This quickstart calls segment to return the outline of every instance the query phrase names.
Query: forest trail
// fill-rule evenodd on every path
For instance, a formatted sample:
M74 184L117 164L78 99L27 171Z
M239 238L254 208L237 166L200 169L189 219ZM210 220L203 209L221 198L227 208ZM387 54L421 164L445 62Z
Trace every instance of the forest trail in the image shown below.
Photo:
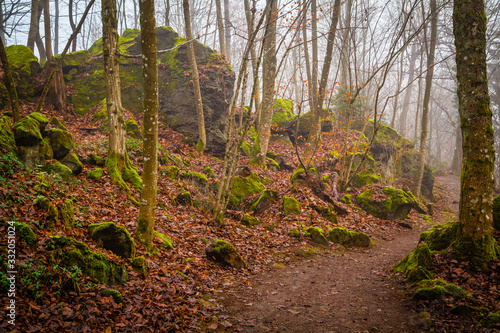
M379 240L378 244L366 250L348 249L344 254L324 254L304 262L251 278L247 285L241 285L227 294L223 302L232 317L235 331L252 332L390 332L407 333L425 330L425 320L421 320L411 308L411 301L405 299L400 291L406 288L398 279L391 278L390 268L405 257L418 243L420 232L430 227L428 225L421 228L417 226L413 229L400 229L391 240ZM441 178L440 182L448 187L453 201L453 212L458 211L459 183L458 177L447 176Z

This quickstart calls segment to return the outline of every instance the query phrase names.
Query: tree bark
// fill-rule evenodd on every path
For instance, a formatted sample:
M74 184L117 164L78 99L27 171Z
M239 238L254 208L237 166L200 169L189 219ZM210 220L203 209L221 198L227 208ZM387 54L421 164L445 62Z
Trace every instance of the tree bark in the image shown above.
M226 54L228 63L231 63L231 25L229 11L229 0L224 0L224 8L225 38Z
M192 77L196 108L197 113L198 129L198 134L199 136L196 148L202 154L206 146L206 136L204 118L202 99L199 80L199 75L195 55L194 46L194 42L192 41L187 44L188 54L188 58L192 72ZM183 5L185 25L186 35L187 41L192 40L191 23L189 4L189 0L183 0Z
M117 46L118 42L117 23L117 11L116 0L102 0L103 44L104 73L106 93L106 104L108 116L109 128L109 143L106 164L112 183L118 185L128 191L129 189L127 185L124 181L130 181L134 187L140 190L141 180L138 175L136 169L132 166L127 154L125 142L125 128L124 119L121 101L121 96L119 70L119 65L117 57Z
M165 26L170 26L170 0L165 0Z
M49 0L44 0L44 19L45 41L45 49L47 61L51 63L53 55L52 51L51 32L50 10L50 4Z
M141 41L143 60L142 68L143 74L143 89L144 93L143 102L144 109L143 114L144 137L143 138L143 176L144 180L141 195L138 225L136 232L140 240L149 250L152 249L152 243L155 220L155 211L157 191L157 153L158 131L158 79L157 56L157 43L155 25L155 17L154 0L143 0L139 2L141 29Z
M419 152L417 177L414 186L414 195L420 196L421 185L423 177L427 145L429 109L429 105L432 83L434 67L435 50L437 37L437 23L438 17L436 0L430 0L431 22L431 32L429 50L427 61L427 71L425 81L425 88L423 102L421 128L420 143Z
M55 4L55 10L54 29L54 55L57 55L59 50L58 48L59 40L59 0L54 0Z
M7 56L4 45L3 40L0 39L0 59L4 73L4 79L6 88L8 92L11 105L14 123L17 123L20 119L19 102L15 84L11 74L9 62Z
M37 34L38 28L39 30L39 0L32 0L31 5L30 26L29 32L28 35L27 47L33 52L34 52L35 42Z
M410 63L408 79L408 84L403 103L403 106L399 121L399 131L402 136L406 136L407 124L407 118L412 92L412 82L414 78L415 67L415 63L418 55L416 51L416 43L413 43L411 50Z
M275 83L277 62L276 55L276 30L277 4L277 0L266 0L270 10L266 14L266 26L263 43L263 50L264 54L262 76L263 74L263 93L261 117L257 136L254 143L251 154L250 163L263 167L265 166L266 158L269 142L275 96Z
M483 0L454 0L453 27L455 38L459 108L463 142L463 163L461 177L461 190L459 220L457 239L452 245L457 252L468 256L475 263L484 268L489 261L500 257L500 248L492 237L493 229L493 194L494 180L493 176L495 155L494 148L494 135L492 125L492 115L489 96L486 63L486 19Z
M74 33L76 29L76 28L73 17L73 1L75 0L69 0L68 14L70 25L71 28ZM76 46L77 38L75 37L73 41L72 48L72 52L75 52L76 50Z
M255 5L255 0L251 9L249 0L244 0L245 12L247 24L248 37L251 38L254 29ZM257 56L255 48L250 49L251 60L253 72L253 76L255 79L255 85L260 89L260 82L258 73ZM254 98L256 114L256 122L257 128L260 121L261 103L261 99L258 91L253 97Z
M219 38L220 54L227 58L224 29L222 11L221 0L215 0L216 4L216 14L218 30Z

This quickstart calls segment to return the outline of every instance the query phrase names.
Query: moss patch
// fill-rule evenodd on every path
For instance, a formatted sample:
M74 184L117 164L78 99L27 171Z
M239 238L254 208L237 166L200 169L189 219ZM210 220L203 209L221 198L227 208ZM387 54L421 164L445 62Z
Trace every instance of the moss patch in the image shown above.
M328 239L324 236L323 231L321 228L317 227L311 227L307 229L307 232L310 236L313 241L314 242L325 246L328 245Z
M243 219L241 221L242 224L249 226L254 226L259 224L260 222L260 220L256 219L256 218L249 214L245 214L243 217Z
M142 256L134 258L131 260L131 264L134 270L142 276L144 277L148 275L148 267L146 259Z
M101 292L102 296L107 297L111 296L116 304L118 304L122 303L122 294L118 291L114 289L102 289Z
M176 180L178 176L179 172L179 168L176 166L168 166L162 169L162 175L167 177L173 180Z
M55 162L50 164L43 165L42 169L43 171L56 173L60 175L63 180L67 181L71 178L72 172L69 168L58 161Z
M53 116L50 120L50 124L54 126L59 129L66 131L67 131L67 129L60 121L57 117Z
M459 286L437 279L432 280L424 280L419 283L415 292L413 295L413 298L423 300L431 300L440 298L444 296L452 296L456 298L471 298L471 296L461 288Z
M105 164L105 159L101 157L95 153L90 153L84 160L85 163L91 165L104 166Z
M369 236L363 233L353 232L355 231L349 231L343 228L336 227L328 231L328 239L334 243L344 245L350 246L365 247L369 247L370 243L370 239Z
M157 231L153 231L153 236L158 237L161 241L161 246L166 249L173 249L173 245L171 240L168 236L161 233Z
M38 244L38 240L36 235L28 224L19 222L17 222L14 224L16 231L16 233L19 238L19 240L24 242L27 245L31 247L32 247Z
M399 272L405 273L409 282L414 283L423 280L428 279L432 277L432 273L428 271L432 266L432 252L427 244L422 244L416 248L406 257L399 263L394 267L394 271Z
M187 191L185 191L179 194L175 197L175 201L179 204L184 206L191 205L192 205L192 202L191 193Z
M83 170L83 165L80 161L78 157L75 153L69 153L60 160L61 163L66 166L71 170L74 175L76 175L80 174Z
M492 327L492 326L500 324L500 311L496 311L498 312L492 313L490 314L479 322L480 325L486 327Z
M50 225L58 222L59 217L59 213L55 204L50 201L49 199L44 196L38 196L35 201L35 203L39 205L40 208L46 212L46 220L48 223Z
M408 215L412 208L414 208L418 205L413 197L403 190L390 187L384 187L381 192L386 195L386 199L378 200L374 200L370 198L376 193L371 189L367 189L355 198L360 207L370 214L382 219L405 219ZM374 190L378 188L373 188Z
M203 170L203 173L209 177L210 178L214 178L216 177L214 172L213 171L210 167L210 166L207 165Z
M46 131L47 135L50 139L50 143L54 153L54 158L58 159L62 158L69 153L74 146L73 138L70 132L59 129L53 128Z
M7 153L15 153L16 151L16 145L14 135L12 131L10 129L11 125L10 118L6 116L4 116L0 118L0 152Z
M250 206L249 211L253 211L257 214L259 214L265 210L272 205L277 198L278 194L278 192L277 191L269 190L264 190L257 200Z
M125 122L126 134L134 138L140 139L142 138L142 134L140 129L139 126L135 120L132 119Z
M42 135L40 131L40 123L34 118L28 116L23 118L17 123L13 127L14 136L16 145L21 146L32 146L37 144L43 139Z
M102 168L95 168L95 169L90 171L87 173L87 177L91 179L98 180L102 178L104 174L104 172Z
M127 229L112 222L103 222L89 225L88 227L91 233L91 238L100 246L111 251L117 255L126 258L134 257L136 245Z
M61 208L61 213L62 219L66 229L69 230L73 230L75 223L75 219L73 205L73 201L69 199L65 199Z
M357 188L360 188L367 185L379 183L379 177L371 172L367 170L366 170L362 172L357 174L356 175L352 180L352 185Z
M283 199L283 208L285 215L294 214L299 214L301 210L301 208L300 204L294 197L290 197L284 196Z
M243 202L245 198L253 194L262 192L265 189L257 173L253 172L250 176L246 177L235 177L233 182L233 186L231 192L229 200L229 205L234 207L238 207Z

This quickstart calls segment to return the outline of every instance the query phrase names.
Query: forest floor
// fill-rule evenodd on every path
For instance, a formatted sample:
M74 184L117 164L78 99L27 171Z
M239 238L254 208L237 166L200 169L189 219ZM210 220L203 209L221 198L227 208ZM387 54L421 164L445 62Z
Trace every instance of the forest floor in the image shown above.
M413 303L404 296L407 286L390 272L391 268L400 261L417 246L420 233L430 228L431 224L422 224L410 229L400 229L390 239L382 240L372 248L365 250L352 248L338 253L325 253L306 261L251 278L248 283L232 290L223 302L229 312L235 319L236 325L246 332L359 332L418 332L429 329L429 325L424 316L415 312ZM455 176L439 177L438 182L445 185L451 195L450 206L453 212L458 212L458 201L460 190L460 179Z

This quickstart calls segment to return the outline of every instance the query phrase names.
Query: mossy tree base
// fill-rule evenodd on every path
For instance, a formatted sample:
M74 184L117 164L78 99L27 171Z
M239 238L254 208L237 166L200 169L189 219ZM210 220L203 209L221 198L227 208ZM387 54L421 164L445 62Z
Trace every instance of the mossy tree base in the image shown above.
M108 156L106 160L106 166L111 179L111 183L119 186L125 190L125 191L129 192L130 190L126 182L128 182L136 189L140 192L142 185L142 180L138 174L136 169L131 163L127 155L120 155L116 153L109 153L108 151Z

